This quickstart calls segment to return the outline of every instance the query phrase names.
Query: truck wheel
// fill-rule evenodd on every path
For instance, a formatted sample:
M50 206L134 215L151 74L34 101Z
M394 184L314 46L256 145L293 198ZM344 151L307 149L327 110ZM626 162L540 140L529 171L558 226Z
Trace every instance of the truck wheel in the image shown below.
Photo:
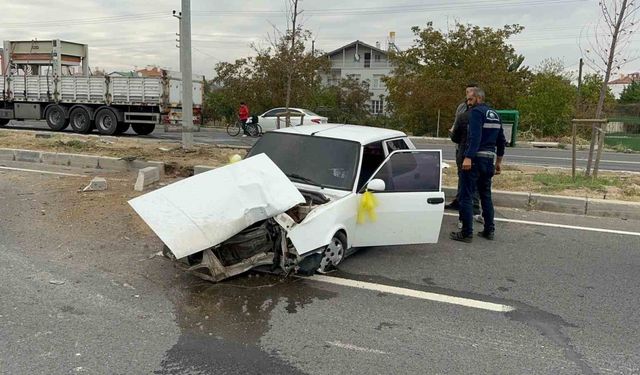
M115 135L120 135L124 133L129 130L130 126L130 124L122 122L120 123L118 123Z
M11 120L7 119L0 119L0 127L2 127L6 126L9 122Z
M132 124L131 126L137 135L146 135L150 134L154 131L155 127L155 124Z
M320 265L317 272L325 273L336 267L344 258L347 247L347 240L346 235L342 232L337 232L333 237L329 243L324 250Z
M92 129L92 123L89 112L85 108L81 107L75 107L71 112L69 117L71 126L74 132L78 133L85 134L89 133Z
M104 108L100 110L95 117L95 124L97 129L101 134L108 135L112 135L116 133L118 126L118 122L116 114L112 110Z
M50 129L56 131L60 131L65 129L69 124L69 120L66 116L64 108L59 105L53 105L48 108L45 113L45 119Z

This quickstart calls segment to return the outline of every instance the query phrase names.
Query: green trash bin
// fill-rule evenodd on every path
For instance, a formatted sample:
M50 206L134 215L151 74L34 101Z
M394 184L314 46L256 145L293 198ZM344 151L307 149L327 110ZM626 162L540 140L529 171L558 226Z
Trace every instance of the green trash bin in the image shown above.
M515 110L496 110L501 119L503 126L505 137L507 141L507 145L511 147L516 147L517 131L519 123L519 111Z

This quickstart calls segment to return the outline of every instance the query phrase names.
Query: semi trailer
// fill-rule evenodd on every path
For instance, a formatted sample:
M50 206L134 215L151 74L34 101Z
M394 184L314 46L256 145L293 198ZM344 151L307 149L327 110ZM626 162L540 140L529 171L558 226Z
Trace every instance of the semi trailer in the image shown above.
M148 77L140 76L92 75L88 63L88 45L58 40L28 41L5 41L2 49L0 87L0 126L5 126L12 120L45 120L50 129L57 131L70 127L77 133L88 133L96 129L99 133L107 135L122 134L131 127L135 133L142 135L150 134L160 123L169 131L181 123L182 73L160 69L158 76ZM203 93L203 77L195 75L191 78L193 82L194 125L200 125Z

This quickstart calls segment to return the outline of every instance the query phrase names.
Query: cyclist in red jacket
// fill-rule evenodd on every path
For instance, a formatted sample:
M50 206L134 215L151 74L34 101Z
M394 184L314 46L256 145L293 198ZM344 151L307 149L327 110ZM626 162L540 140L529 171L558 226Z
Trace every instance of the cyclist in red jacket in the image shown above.
M249 135L246 129L246 124L248 120L249 116L249 109L245 102L241 102L240 105L238 112L239 121L242 123L242 128L245 136Z

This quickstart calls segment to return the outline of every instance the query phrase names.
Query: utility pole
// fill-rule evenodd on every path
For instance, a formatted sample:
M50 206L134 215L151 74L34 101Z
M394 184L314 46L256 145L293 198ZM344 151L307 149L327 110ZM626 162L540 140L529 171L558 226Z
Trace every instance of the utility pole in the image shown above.
M578 113L581 108L581 91L582 83L583 67L584 63L583 58L580 58L579 65L579 71L578 82L577 91L576 108L576 113L577 111Z
M311 53L312 57L315 57L315 39L313 39L312 42Z
M192 71L191 48L191 21L190 0L182 0L182 10L180 20L180 66L182 78L182 146L184 150L192 148L193 144L193 92Z

